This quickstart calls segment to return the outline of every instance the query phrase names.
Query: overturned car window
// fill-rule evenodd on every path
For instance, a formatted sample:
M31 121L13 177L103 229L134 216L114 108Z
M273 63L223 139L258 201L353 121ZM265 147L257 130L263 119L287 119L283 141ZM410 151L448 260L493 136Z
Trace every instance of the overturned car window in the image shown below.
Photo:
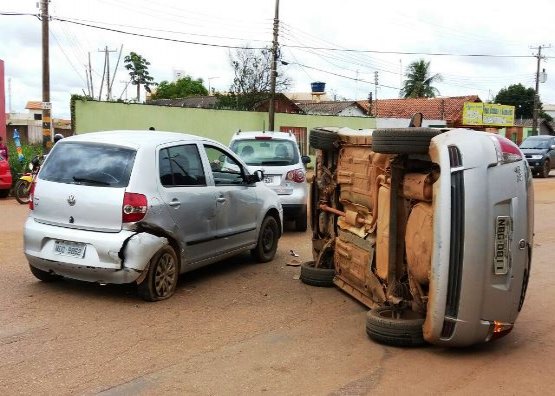
M43 168L40 173L40 179L67 184L80 184L104 187L127 187L135 157L136 151L132 149L109 145L78 142L58 144L48 157Z

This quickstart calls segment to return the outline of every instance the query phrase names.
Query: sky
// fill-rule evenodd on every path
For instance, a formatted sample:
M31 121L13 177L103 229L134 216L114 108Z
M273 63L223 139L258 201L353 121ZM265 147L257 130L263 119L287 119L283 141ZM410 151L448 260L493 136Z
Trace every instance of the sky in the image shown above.
M529 3L491 0L451 2L434 0L411 1L407 0L372 1L364 0L323 1L309 0L279 0L279 30L280 60L288 64L279 68L292 82L289 92L310 92L310 82L325 81L327 97L339 99L367 99L370 92L379 99L397 98L408 64L421 59L430 62L431 74L441 74L443 80L434 84L441 96L478 95L483 101L492 100L501 89L520 83L527 87L535 87L538 47L542 46L541 70L545 69L547 81L539 86L540 100L545 104L555 104L555 42L549 42L555 35L555 1L535 0ZM150 61L149 72L156 82L173 81L176 70L202 80L206 87L225 93L234 79L229 56L240 47L271 47L276 0L180 0L50 0L50 85L53 117L69 118L70 95L88 92L85 70L90 52L94 93L98 97L104 69L104 47L110 49L110 73L113 78L112 97L132 100L136 95L135 87L127 84L130 76L123 66L123 57L133 51ZM0 0L0 13L21 13L34 15L0 15L0 59L5 61L6 112L25 112L26 101L42 99L41 23L35 15L39 13L36 0ZM122 47L122 55L117 70L118 55ZM142 37L137 34L165 39Z

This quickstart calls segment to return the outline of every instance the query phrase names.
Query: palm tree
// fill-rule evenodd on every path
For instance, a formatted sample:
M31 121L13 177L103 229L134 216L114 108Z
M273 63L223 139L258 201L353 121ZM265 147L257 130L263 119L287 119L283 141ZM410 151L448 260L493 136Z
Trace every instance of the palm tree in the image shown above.
M439 74L430 75L430 62L427 62L423 59L413 62L408 66L406 74L406 79L400 92L400 97L405 98L431 98L436 97L439 93L438 89L432 86L433 82L438 82L443 80L442 76Z

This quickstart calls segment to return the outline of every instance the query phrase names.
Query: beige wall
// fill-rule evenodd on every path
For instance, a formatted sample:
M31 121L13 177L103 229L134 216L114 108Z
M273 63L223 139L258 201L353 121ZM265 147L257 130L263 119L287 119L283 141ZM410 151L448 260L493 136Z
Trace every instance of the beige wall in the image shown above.
M75 101L75 133L79 134L96 131L122 129L126 130L135 129L148 129L151 125L157 130L184 132L208 137L227 145L233 134L238 130L262 130L268 127L268 114L261 112L252 112L221 110L214 110L147 105L89 101ZM279 130L281 126L307 128L308 134L313 127L325 127L329 126L348 127L355 129L375 128L375 118L361 117L316 116L276 113L275 118L275 130Z

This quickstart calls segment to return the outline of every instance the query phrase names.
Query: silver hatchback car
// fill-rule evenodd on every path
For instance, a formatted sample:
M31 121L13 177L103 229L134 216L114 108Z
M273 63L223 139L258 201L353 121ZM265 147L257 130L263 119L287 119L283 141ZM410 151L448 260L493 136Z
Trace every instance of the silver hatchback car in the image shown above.
M165 300L175 292L179 274L223 259L247 250L261 263L273 260L282 231L283 211L277 194L264 185L262 171L249 172L245 164L226 147L212 140L180 133L133 131L108 131L71 137L58 142L48 157L32 189L29 216L24 229L24 250L32 272L39 280L50 281L63 277L99 283L137 283L139 294L147 301ZM234 167L220 167L222 158Z

